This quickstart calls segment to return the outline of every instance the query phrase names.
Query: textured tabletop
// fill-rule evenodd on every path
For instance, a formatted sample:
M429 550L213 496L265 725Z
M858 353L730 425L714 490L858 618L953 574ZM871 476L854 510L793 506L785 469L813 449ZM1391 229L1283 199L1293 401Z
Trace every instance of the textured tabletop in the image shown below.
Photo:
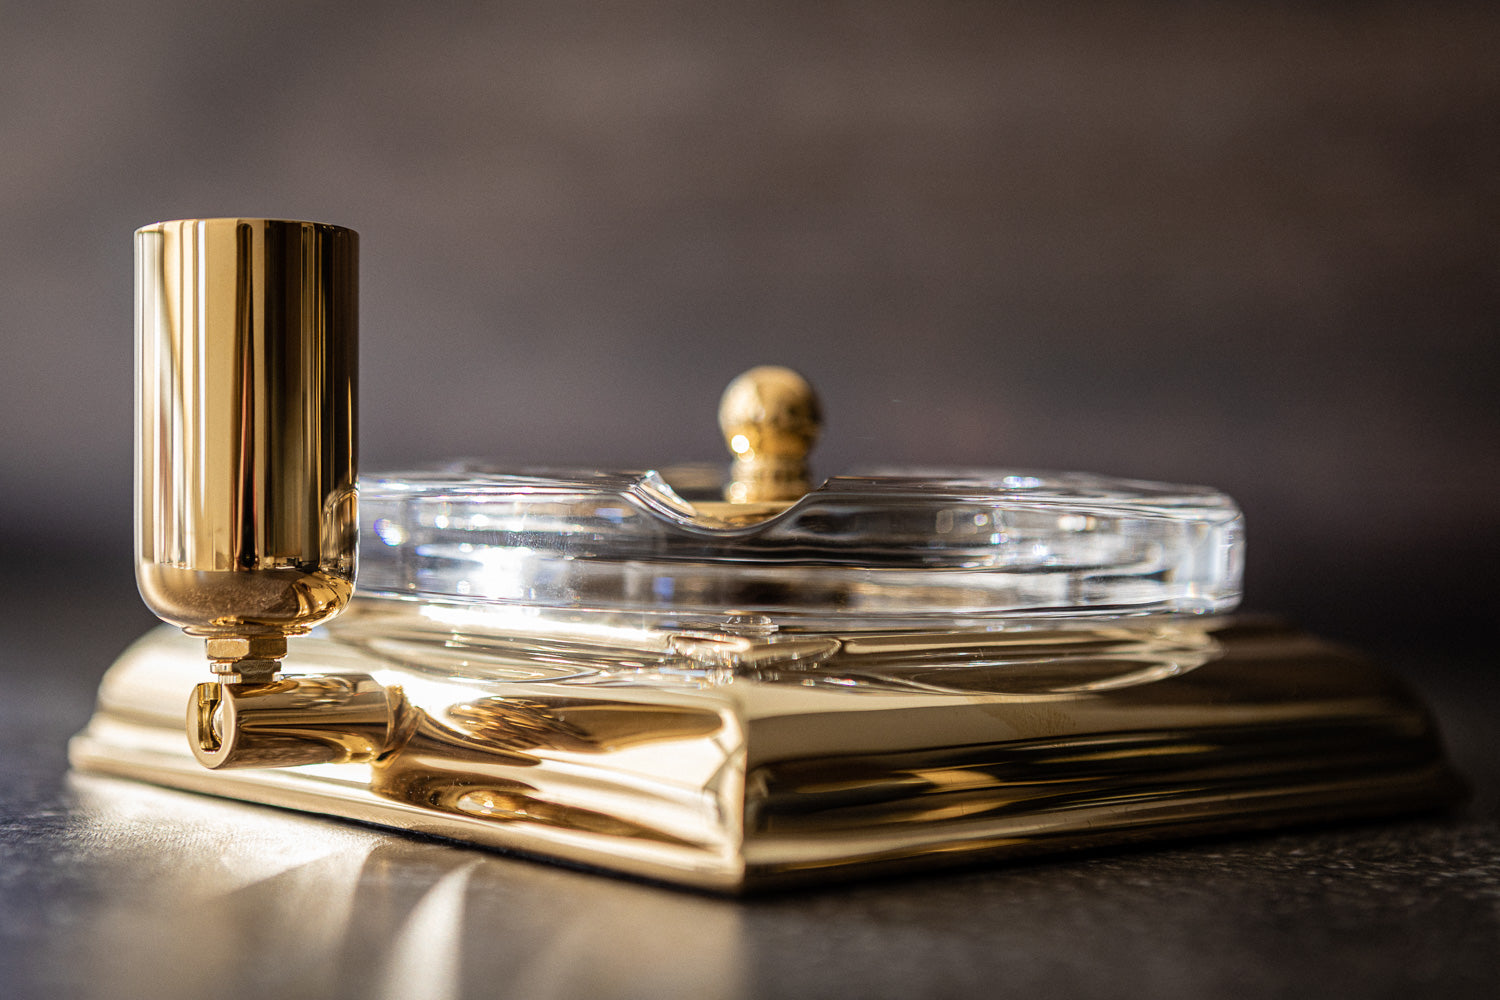
M86 720L96 679L118 649L151 623L125 583L82 587L93 621L78 622L53 609L62 590L13 595L0 670L0 990L7 997L416 996L509 995L529 997L698 996L874 997L1051 996L1492 996L1500 971L1500 765L1495 684L1477 657L1388 653L1385 658L1428 694L1475 796L1454 814L897 879L732 902L375 830L66 771L65 739Z

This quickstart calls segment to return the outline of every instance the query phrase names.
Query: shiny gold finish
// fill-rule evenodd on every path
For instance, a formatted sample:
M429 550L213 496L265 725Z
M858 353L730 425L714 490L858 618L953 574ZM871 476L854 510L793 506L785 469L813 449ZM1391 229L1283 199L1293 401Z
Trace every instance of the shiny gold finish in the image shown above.
M794 370L777 366L762 366L751 369L734 379L724 392L719 409L719 421L726 443L735 456L724 500L734 504L785 503L800 499L810 488L807 457L818 436L822 420L819 399L809 383Z
M220 644L208 652L222 674L268 677L285 647L284 640L340 612L352 594L357 542L356 473L357 235L348 229L308 222L229 218L162 222L137 230L136 567L140 594L158 617Z
M205 650L211 661L211 670L225 683L234 683L269 680L279 671L279 661L287 653L287 639L285 635L253 635L241 637L230 636L210 637L205 640Z
M211 659L231 662L254 658L278 659L286 653L286 637L282 635L252 635L250 636L227 636L209 637L205 642L206 652Z
M291 676L260 683L200 683L189 702L187 723L191 748L198 761L207 768L281 767L325 763L367 763L385 752L395 739L403 701L398 689L387 689L366 675L345 674L330 676Z
M319 675L277 676L287 639L337 614L352 595L355 555L355 234L310 223L225 219L163 223L138 231L137 573L142 594L158 616L205 640L219 682L198 684L187 708L188 747L174 706L202 667L192 639L161 628L128 651L104 679L95 716L69 749L75 767L408 829L720 891L1140 840L1433 808L1461 793L1425 713L1400 686L1340 651L1283 629L1229 622L1063 623L1026 629L839 633L792 629L735 613L677 622L620 612L443 604L364 597L338 625L301 641L301 656ZM807 455L818 433L818 400L803 378L784 368L758 368L734 381L724 395L720 422L736 458L727 495L725 523L774 515L808 491Z
M532 619L524 637L479 615L443 617L427 604L357 597L350 615L300 643L300 657L327 675L311 687L227 686L241 762L284 763L283 750L322 746L321 760L369 761L308 769L204 770L183 745L175 700L201 667L191 641L163 628L141 640L106 676L95 717L70 747L75 767L467 841L720 891L1202 834L1406 812L1449 804L1462 793L1426 713L1401 684L1339 648L1271 624L1229 621L1010 633L802 634L779 640L704 627L682 632ZM211 744L216 705L210 692L191 724Z

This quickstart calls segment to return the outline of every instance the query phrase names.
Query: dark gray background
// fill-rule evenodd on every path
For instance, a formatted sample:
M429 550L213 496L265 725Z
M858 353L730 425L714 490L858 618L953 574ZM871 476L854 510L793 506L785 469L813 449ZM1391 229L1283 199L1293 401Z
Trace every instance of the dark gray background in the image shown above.
M1465 644L1491 623L1497 556L1496 318L1500 316L1500 8L1493 4L1031 3L516 4L88 3L0 4L0 535L12 575L46 561L61 575L129 576L131 230L159 218L236 214L312 218L352 226L363 234L363 460L371 471L461 455L508 461L643 467L719 453L713 410L725 380L756 362L800 366L821 388L829 416L819 471L881 461L1074 468L1217 485L1241 500L1250 521L1249 602L1342 638Z
M313 995L398 994L419 902L472 866L457 915L458 994L804 996L1389 996L1491 997L1497 973L1496 673L1487 647L1500 554L1496 335L1500 329L1500 4L1158 3L560 4L0 2L0 696L0 994L33 996ZM134 597L130 571L131 230L161 218L237 214L316 218L363 234L363 454L370 470L465 454L503 461L644 466L717 454L713 407L726 379L757 362L796 364L821 386L829 414L821 471L880 461L1082 468L1222 486L1248 510L1250 604L1361 644L1409 676L1433 707L1475 798L1456 815L904 880L738 905L148 788L129 794L66 775L63 741L85 722L98 673L152 618ZM184 893L202 873L231 883L208 901ZM296 864L321 843L349 870ZM326 918L345 898L359 904L347 929Z

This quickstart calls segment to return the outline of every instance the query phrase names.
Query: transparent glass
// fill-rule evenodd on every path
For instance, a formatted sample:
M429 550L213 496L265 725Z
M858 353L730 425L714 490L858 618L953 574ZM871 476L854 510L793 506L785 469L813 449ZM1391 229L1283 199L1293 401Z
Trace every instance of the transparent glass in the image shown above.
M999 627L1012 620L1222 613L1235 607L1241 594L1243 519L1232 499L1211 489L1066 473L995 471L881 471L832 479L778 513L737 518L734 507L712 500L714 485L697 472L675 474L680 491L655 472L510 473L465 467L362 479L359 589L364 595L659 615L669 618L748 616L778 627L850 630L968 625Z

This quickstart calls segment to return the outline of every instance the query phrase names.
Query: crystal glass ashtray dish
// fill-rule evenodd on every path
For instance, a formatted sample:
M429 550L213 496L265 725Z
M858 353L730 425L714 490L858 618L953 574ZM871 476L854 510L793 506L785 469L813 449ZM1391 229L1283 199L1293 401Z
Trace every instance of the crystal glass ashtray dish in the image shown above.
M668 624L677 619L730 614L761 616L784 628L888 629L934 626L1000 628L1008 623L1224 613L1240 600L1244 522L1233 500L1214 490L1074 473L992 472L887 472L835 477L769 516L745 519L734 505L716 502L720 487L698 469L673 474L677 487L656 472L507 473L472 466L362 479L359 592L369 596L650 615Z

